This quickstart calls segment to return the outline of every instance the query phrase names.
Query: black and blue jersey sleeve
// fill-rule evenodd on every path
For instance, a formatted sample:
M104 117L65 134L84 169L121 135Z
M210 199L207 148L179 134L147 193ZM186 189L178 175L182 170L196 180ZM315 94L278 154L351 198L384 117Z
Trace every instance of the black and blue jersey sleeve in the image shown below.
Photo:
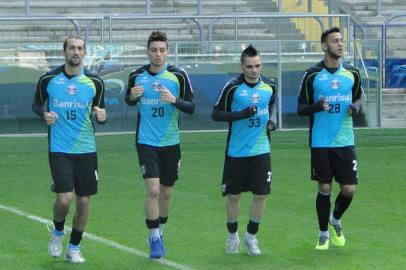
M48 99L48 95L47 88L50 81L58 74L63 71L63 66L61 66L53 70L42 75L39 79L37 85L36 91L34 97L34 101L32 105L32 109L36 114L42 118L43 117L43 113L48 110L44 110L44 104L47 100Z
M300 116L310 116L315 113L323 110L323 101L321 100L314 102L313 92L313 85L315 77L322 68L320 63L317 65L307 70L304 74L301 82L299 95L298 98L298 104L297 111Z
M242 119L248 118L255 114L255 112L252 108L248 107L243 110L237 111L232 112L231 107L233 96L236 90L243 82L242 75L238 75L240 76L233 78L227 82L221 91L213 108L212 115L212 119L215 121L229 121L227 122L236 121Z
M168 71L172 73L176 76L179 83L180 90L178 99L177 97L175 102L174 105L175 107L184 113L193 114L195 108L193 90L192 85L187 73L184 69L178 68L174 66L169 66Z

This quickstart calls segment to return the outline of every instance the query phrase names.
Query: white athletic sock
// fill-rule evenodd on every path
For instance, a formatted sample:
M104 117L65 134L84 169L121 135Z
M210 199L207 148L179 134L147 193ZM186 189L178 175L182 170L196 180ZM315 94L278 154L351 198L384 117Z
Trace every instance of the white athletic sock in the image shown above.
M164 228L165 224L159 224L159 234L162 235L163 235Z
M246 231L245 238L248 242L249 241L254 240L256 238L255 234L251 234L247 232Z
M160 237L159 230L159 228L152 228L154 229L150 229L149 232L149 237L150 239L156 237Z
M234 233L229 233L228 235L228 239L233 240L238 240L239 239L238 232Z
M323 236L329 238L329 231L320 231L319 233L319 237Z
M329 220L330 224L335 225L339 225L341 224L339 218L338 220L334 218L334 217L331 213Z

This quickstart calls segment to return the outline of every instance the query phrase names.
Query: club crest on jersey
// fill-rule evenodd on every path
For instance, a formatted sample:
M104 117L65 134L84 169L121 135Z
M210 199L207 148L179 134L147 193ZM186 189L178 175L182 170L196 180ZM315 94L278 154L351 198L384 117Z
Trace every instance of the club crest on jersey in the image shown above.
M334 79L331 81L331 87L332 89L336 89L340 88L341 84L338 80Z
M161 89L161 85L159 81L155 81L152 83L152 87L154 91L159 92Z
M254 93L251 97L251 102L254 104L259 103L260 99L260 96L256 93Z
M69 85L67 88L67 93L70 95L75 95L77 91L77 88L73 85Z

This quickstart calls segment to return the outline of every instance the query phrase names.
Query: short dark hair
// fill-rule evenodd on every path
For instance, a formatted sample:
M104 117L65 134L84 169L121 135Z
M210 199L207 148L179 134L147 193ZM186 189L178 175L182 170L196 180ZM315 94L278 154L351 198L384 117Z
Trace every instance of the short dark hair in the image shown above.
M328 35L332 33L340 33L340 29L337 27L333 27L329 29L326 29L326 30L322 32L321 37L321 43L322 43L326 42Z
M244 63L245 58L248 57L254 57L258 55L259 55L259 53L257 49L251 44L246 48L245 48L241 54L240 60L242 64L243 63Z
M149 49L151 42L157 41L161 41L166 43L166 47L168 48L168 43L167 38L165 32L159 31L155 31L151 33L148 39L147 48Z
M83 41L84 45L84 49L86 49L86 43L84 39L85 38L83 38L80 36L68 36L65 40L63 44L63 50L66 51L67 45L69 39L78 39Z

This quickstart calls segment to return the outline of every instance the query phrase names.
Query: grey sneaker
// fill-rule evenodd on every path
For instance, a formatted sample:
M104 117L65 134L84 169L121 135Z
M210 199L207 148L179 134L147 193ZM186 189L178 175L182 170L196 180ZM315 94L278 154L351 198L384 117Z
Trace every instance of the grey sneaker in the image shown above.
M238 237L236 239L232 239L228 238L226 242L226 253L229 254L238 254L239 252L239 245L240 241Z
M246 237L244 240L244 244L245 244L248 255L253 256L257 256L261 254L261 251L258 245L258 240L256 238L249 240Z
M60 236L57 236L55 233L54 228L47 227L50 232L50 238L48 246L48 251L49 255L56 258L56 257L60 257L62 253L62 244L64 237L64 235Z
M81 263L85 262L85 260L80 251L80 249L76 248L68 248L65 255L65 260L71 263Z

